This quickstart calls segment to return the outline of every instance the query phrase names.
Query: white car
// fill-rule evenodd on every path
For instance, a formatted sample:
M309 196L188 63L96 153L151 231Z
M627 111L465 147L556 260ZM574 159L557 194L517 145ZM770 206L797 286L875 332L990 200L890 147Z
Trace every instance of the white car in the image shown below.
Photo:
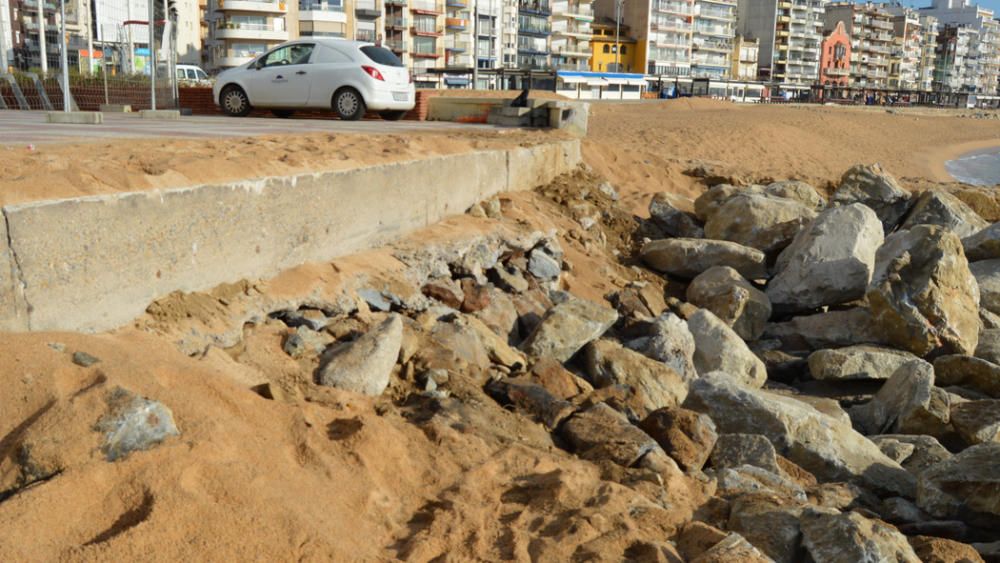
M387 49L370 43L331 38L314 37L284 43L244 65L224 71L217 76L213 90L213 97L225 113L232 116L246 116L254 107L271 109L278 117L288 117L297 109L333 109L342 119L355 120L362 118L368 110L378 112L383 119L398 120L415 106L415 90L410 74L398 57Z

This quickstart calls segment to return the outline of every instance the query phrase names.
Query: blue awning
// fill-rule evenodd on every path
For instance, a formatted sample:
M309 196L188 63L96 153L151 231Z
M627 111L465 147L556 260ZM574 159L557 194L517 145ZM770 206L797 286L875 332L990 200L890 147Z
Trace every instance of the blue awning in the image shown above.
M471 81L468 77L445 77L444 80L446 85L460 86L470 85Z

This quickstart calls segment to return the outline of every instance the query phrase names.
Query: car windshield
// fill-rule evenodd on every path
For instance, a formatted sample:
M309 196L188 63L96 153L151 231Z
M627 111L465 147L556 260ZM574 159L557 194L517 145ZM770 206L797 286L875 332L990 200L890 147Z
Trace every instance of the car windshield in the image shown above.
M369 59L376 63L387 66L398 67L402 67L403 65L402 61L392 52L384 48L375 46L364 46L359 48Z

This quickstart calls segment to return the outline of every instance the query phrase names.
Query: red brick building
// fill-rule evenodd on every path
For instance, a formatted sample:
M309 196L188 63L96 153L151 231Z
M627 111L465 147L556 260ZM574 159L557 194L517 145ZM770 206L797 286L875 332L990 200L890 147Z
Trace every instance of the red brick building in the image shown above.
M850 37L846 32L843 22L838 22L836 26L822 42L822 50L820 58L820 84L845 87L849 85L851 47Z

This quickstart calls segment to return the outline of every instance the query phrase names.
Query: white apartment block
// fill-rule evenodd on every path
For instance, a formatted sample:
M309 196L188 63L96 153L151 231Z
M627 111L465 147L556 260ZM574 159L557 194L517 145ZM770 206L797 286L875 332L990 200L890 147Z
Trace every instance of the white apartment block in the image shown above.
M919 9L921 14L936 17L943 29L962 30L949 32L948 44L940 46L937 76L941 87L956 91L964 91L985 94L996 94L1000 67L1000 24L996 21L992 10L982 7L968 0L933 0L931 7ZM948 68L948 65L963 64L964 68ZM956 77L961 77L961 85Z
M691 73L695 77L729 78L731 72L737 14L737 0L695 0L692 42Z
M551 47L552 67L556 69L579 71L585 71L589 69L589 59L591 55L591 43L592 35L591 24L594 20L594 14L590 0L555 0L552 4L552 30Z
M935 64L938 32L936 18L920 14L916 9L900 6L889 6L885 8L892 16L894 42L893 43L888 86L894 89L928 91L932 90Z
M759 62L762 78L769 78L786 89L803 90L818 80L819 54L822 41L826 0L739 0L737 33L743 36L760 41Z
M210 50L208 62L210 69L224 69L244 64L270 48L285 41L298 37L298 3L294 0L287 2L283 0L209 0L209 30L206 48ZM324 0L327 6L336 5L344 0ZM311 10L318 6L309 4Z

